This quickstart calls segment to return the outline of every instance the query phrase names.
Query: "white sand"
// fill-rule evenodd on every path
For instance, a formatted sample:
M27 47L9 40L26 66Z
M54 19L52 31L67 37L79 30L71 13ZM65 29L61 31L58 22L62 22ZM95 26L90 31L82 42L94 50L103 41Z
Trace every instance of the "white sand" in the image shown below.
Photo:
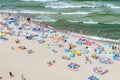
M89 47L92 49L87 55L91 58L92 64L85 64L85 59L84 54L81 56L76 56L70 60L63 60L61 57L65 55L69 57L69 54L65 53L64 50L67 47L60 48L55 45L54 40L55 39L47 38L45 39L45 43L40 44L32 40L28 40L20 38L16 36L8 36L6 37L10 40L4 41L0 40L0 75L2 78L2 80L22 80L21 77L23 74L26 79L27 80L88 80L88 77L92 75L96 76L97 77L101 79L99 80L119 80L120 78L120 62L115 60L113 64L100 64L98 60L92 59L90 55L93 53L95 53L93 49L96 47L94 46ZM103 75L96 74L93 70L96 66L103 66L107 68L109 70L108 73L107 73ZM80 65L79 71L72 71L67 69L67 65L72 62L76 63ZM19 47L20 45L24 46L28 49L27 50L30 49L34 50L35 52L31 54L28 54L26 50L25 50L22 51L17 49L18 45ZM67 39L69 39L70 43L74 43L80 38L71 36ZM47 62L51 60L56 60L56 64L55 62L50 68L47 63ZM77 51L81 51L79 50L82 49L86 46L77 46ZM53 54L51 53L51 49L53 49L57 50L57 54ZM15 39L19 39L21 42L18 44L17 45L14 41ZM14 76L12 79L9 75L9 72L11 72L15 75ZM47 43L48 44L50 44L53 46L50 48L46 48ZM103 53L101 56L106 56L110 57L110 56ZM109 52L111 49L106 48L106 49L104 50ZM16 49L13 50L10 48L13 47ZM59 32L58 34L60 35L63 34ZM98 43L98 44L103 45L102 43ZM67 42L66 45L67 46L68 46Z

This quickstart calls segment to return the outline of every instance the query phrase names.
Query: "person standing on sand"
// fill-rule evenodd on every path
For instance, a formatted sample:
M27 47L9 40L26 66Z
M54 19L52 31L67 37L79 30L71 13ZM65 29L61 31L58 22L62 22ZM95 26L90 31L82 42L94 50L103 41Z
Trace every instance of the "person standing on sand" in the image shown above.
M24 75L21 75L21 79L24 80L26 80L26 78L24 78Z
M27 21L30 25L31 20L30 16L29 18L28 16Z
M9 72L10 77L13 77L14 76L12 72Z
M85 32L82 30L80 30L80 34L83 34Z

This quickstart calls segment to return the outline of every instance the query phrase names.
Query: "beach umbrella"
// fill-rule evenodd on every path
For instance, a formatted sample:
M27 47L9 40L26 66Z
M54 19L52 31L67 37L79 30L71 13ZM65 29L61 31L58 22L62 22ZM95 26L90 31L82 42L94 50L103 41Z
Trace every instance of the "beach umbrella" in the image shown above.
M10 27L9 26L9 24L6 24L6 28Z
M47 37L44 36L40 36L41 39L45 39Z
M120 60L120 56L117 54L116 54L113 56L113 60Z
M97 54L101 54L103 52L99 49L95 49L95 53Z
M80 52L76 52L78 51L74 52L74 54L78 55L82 53Z

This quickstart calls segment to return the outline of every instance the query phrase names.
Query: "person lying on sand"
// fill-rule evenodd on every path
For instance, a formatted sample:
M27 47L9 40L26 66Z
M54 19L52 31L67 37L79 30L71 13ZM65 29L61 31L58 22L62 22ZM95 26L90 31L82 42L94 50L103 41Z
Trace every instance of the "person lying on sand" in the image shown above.
M18 49L23 50L27 48L24 46L18 46Z
M20 40L16 39L15 42L16 43L20 43Z

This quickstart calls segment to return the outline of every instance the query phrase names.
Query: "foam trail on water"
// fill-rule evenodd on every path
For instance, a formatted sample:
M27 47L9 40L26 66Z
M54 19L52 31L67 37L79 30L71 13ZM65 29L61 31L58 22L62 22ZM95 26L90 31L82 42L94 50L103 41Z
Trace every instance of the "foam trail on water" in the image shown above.
M69 5L67 6L44 6L47 8L75 8L88 7L95 7L93 6L89 6L85 5L87 6L77 5L79 6L75 5L77 6L73 5Z
M56 22L57 20L52 19L40 20L36 19L32 19L32 20L40 22Z
M11 13L18 13L18 11L6 10L0 10L0 12L4 12Z
M80 21L74 20L67 20L68 22L77 23Z
M9 10L0 10L0 12L4 12L13 13L22 13L35 14L57 14L59 12L50 12L38 11L26 10L19 11Z
M104 24L120 24L120 21L111 21L113 22L108 22Z
M98 22L92 21L85 21L82 23L87 24L98 24Z
M107 7L115 9L120 9L120 6L116 6L112 4L106 4L106 8Z
M91 13L89 12L83 12L77 11L79 12L67 12L67 13L65 12L61 12L61 14L66 15L78 14L83 14L83 15Z
M84 3L80 3L72 2L62 2L58 1L60 2L54 2L48 3L44 6L47 8L76 8L87 7L92 8L96 7L96 5L92 5Z
M23 13L36 14L57 14L59 12L48 12L38 11L26 10L28 11L25 10L23 11L19 11L19 13Z

